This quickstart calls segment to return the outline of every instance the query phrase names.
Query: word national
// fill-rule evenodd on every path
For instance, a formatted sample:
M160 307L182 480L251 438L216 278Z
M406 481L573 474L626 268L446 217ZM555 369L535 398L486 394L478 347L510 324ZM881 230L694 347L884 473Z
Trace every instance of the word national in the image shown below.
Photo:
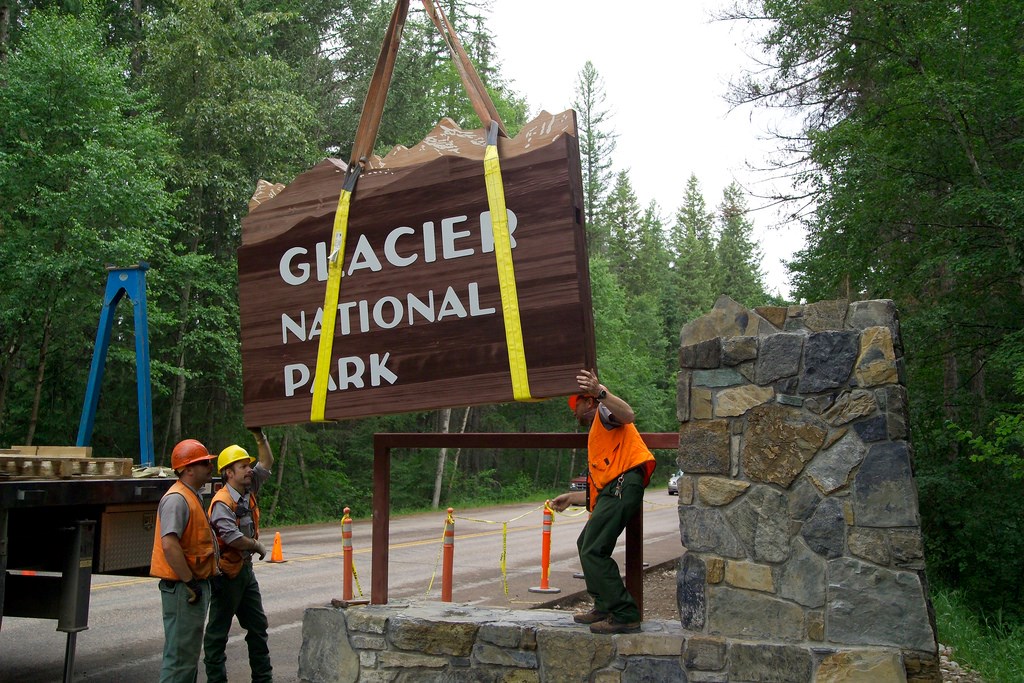
M410 326L417 324L439 322L447 318L461 318L491 315L497 311L494 307L485 307L480 306L479 285L475 282L469 282L463 298L451 285L440 295L432 289L421 295L409 293L402 298L394 296L385 296L373 302L365 300L338 303L335 333L345 337L355 332L365 333L373 329L392 329L404 323ZM289 335L296 341L306 341L320 336L324 309L318 308L308 327L306 311L300 311L297 319L287 314L281 314L281 344L289 344Z

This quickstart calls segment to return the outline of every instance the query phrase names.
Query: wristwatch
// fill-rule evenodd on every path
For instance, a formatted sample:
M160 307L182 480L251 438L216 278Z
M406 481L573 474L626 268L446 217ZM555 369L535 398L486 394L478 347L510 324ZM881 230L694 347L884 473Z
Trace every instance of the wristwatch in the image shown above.
M598 395L594 398L599 402L603 401L607 396L607 392L606 389L602 388Z

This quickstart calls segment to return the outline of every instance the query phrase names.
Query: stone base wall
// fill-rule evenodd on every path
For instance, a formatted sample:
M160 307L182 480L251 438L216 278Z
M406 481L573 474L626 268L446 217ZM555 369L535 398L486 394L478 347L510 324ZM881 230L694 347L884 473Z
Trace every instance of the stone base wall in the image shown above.
M721 683L749 681L901 683L910 680L930 680L917 675L922 663L902 658L899 652L884 648L835 649L802 645L755 643L687 632L676 622L644 621L642 633L611 636L590 634L588 627L573 623L569 612L550 610L509 610L452 605L448 603L424 602L415 604L306 609L303 625L303 643L299 658L299 677L304 683L451 682L480 683Z
M763 656L769 646L793 676L783 680L807 680L815 652L832 652L831 659L857 657L866 648L887 653L903 666L907 680L939 680L937 642L927 584L907 414L899 324L892 301L830 301L807 305L749 310L722 296L712 312L682 328L677 412L681 423L678 465L686 473L679 483L681 541L685 549L678 576L678 600L683 627L697 633L751 643L730 647L731 662Z
M644 622L644 633L601 637L590 633L587 626L574 623L570 612L551 610L513 610L454 605L450 603L424 602L410 604L306 609L303 624L303 641L299 659L299 680L310 683L426 682L435 681L475 683L588 682L613 683L687 681L683 669L684 633L678 622Z

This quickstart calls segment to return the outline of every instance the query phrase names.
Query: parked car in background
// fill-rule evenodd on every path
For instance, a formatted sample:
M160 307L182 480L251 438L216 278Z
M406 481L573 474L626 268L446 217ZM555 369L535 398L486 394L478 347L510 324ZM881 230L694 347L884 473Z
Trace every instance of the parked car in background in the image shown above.
M683 471L680 469L670 476L668 482L668 495L678 495L679 491L678 486L679 479L683 476Z
M588 488L586 472L580 475L571 479L569 483L569 491L584 491Z

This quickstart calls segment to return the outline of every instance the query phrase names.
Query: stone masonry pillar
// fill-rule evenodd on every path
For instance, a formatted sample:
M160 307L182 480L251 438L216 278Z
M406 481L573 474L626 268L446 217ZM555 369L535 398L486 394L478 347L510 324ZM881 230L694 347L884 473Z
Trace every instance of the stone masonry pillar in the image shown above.
M678 573L678 600L683 628L691 631L682 658L690 681L940 681L936 635L924 571L924 557L910 439L900 331L895 305L887 300L848 302L844 300L748 310L723 295L710 313L682 328L677 412L681 425L678 463L685 473L679 484L680 533L684 550Z

